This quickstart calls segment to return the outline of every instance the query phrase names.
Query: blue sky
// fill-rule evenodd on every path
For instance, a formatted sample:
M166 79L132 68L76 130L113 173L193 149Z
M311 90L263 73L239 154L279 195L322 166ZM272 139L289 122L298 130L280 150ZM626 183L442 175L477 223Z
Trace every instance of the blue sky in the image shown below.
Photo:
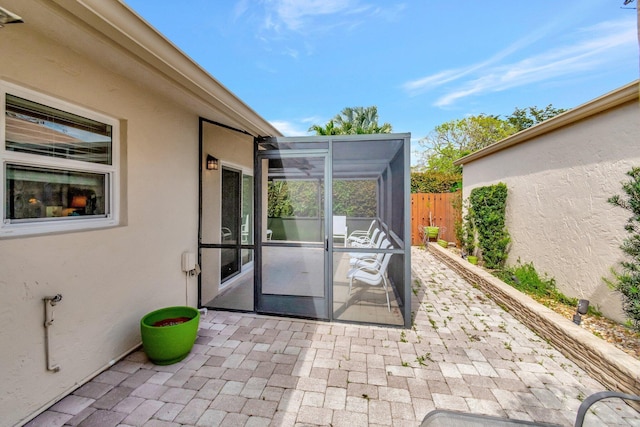
M224 85L287 136L306 135L310 124L324 124L345 107L377 105L381 123L391 122L394 132L411 132L414 143L424 137L440 123L481 113L507 116L516 108L552 105L557 108L572 108L639 78L638 39L636 9L623 9L623 0L450 1L446 0L369 1L357 0L183 0L178 7L176 0L126 0L127 4Z

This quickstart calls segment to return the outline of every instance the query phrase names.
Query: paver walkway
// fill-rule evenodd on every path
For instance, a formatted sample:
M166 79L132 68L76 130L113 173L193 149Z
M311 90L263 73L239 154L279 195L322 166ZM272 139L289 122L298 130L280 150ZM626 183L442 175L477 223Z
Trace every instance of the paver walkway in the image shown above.
M210 311L201 321L198 339L190 356L178 364L163 367L150 364L142 351L135 352L65 398L28 424L32 426L144 426L149 427L192 426L376 426L417 426L425 415L433 409L448 409L571 425L582 398L604 388L574 364L424 250L413 248L413 328L409 330L269 317L249 314ZM595 404L584 425L640 425L639 413L619 402Z

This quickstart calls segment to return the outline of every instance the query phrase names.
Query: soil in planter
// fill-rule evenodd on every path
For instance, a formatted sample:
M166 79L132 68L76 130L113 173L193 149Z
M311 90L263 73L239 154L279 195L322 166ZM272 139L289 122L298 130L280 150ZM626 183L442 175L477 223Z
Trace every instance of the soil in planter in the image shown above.
M174 326L175 325L181 324L189 321L193 319L192 318L184 317L177 317L175 318L169 318L158 321L153 324L154 328L155 327Z

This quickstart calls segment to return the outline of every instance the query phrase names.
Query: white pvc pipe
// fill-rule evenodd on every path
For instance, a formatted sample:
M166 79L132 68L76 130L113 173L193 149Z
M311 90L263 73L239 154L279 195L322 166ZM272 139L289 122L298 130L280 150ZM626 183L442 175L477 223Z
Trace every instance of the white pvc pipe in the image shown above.
M51 353L50 348L51 344L51 340L49 328L53 325L54 319L54 307L63 297L58 293L55 297L46 297L43 299L45 312L45 320L44 324L45 330L45 353L47 364L47 370L54 372L60 372L60 366L52 363L51 358Z

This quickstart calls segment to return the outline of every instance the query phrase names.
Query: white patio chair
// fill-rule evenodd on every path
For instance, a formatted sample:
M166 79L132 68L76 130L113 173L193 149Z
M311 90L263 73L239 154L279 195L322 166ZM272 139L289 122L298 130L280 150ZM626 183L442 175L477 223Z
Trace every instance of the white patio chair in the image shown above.
M244 223L241 226L241 240L242 244L247 244L249 240L249 215L246 215Z
M361 255L371 255L373 256L368 256L350 259L350 266L357 268L364 267L373 267L375 268L382 263L383 258L384 254L382 251L377 253L365 254L358 254ZM392 247L392 246L388 239L383 239L380 245L379 244L379 249L386 249Z
M369 226L368 230L356 230L350 233L348 239L349 243L353 244L354 243L362 244L371 239L372 234L376 221L377 220L373 220Z
M363 248L374 247L378 241L378 236L380 232L380 228L375 228L369 237L360 237L358 241L354 240L350 242L352 247Z
M231 230L227 227L221 227L221 237L222 241L228 240L231 238L232 234Z
M345 248L347 245L347 235L348 231L346 223L346 216L333 216L333 239L339 238L343 239Z
M364 252L349 252L350 260L350 265L354 265L356 260L359 259L372 258L376 256L376 253ZM380 248L382 243L382 242L386 240L386 234L384 231L380 231L377 237L374 242L371 243L374 245L369 248Z
M388 310L390 313L390 304L388 292L388 283L386 277L386 272L392 253L385 253L382 258L382 262L375 262L375 265L366 266L351 269L347 275L350 280L349 283L349 297L355 280L371 286L382 286L384 290L386 298Z
M479 427L486 426L499 427L518 426L522 425L548 427L559 427L559 424L541 423L511 418L504 418L497 416L472 413L467 413L454 410L449 410L437 409L427 413L419 427L456 426ZM575 420L574 427L582 427L584 423L585 415L593 410L589 408L599 400L611 398L619 398L625 400L640 401L640 396L632 395L614 391L604 391L592 394L583 400L578 409L578 412Z

